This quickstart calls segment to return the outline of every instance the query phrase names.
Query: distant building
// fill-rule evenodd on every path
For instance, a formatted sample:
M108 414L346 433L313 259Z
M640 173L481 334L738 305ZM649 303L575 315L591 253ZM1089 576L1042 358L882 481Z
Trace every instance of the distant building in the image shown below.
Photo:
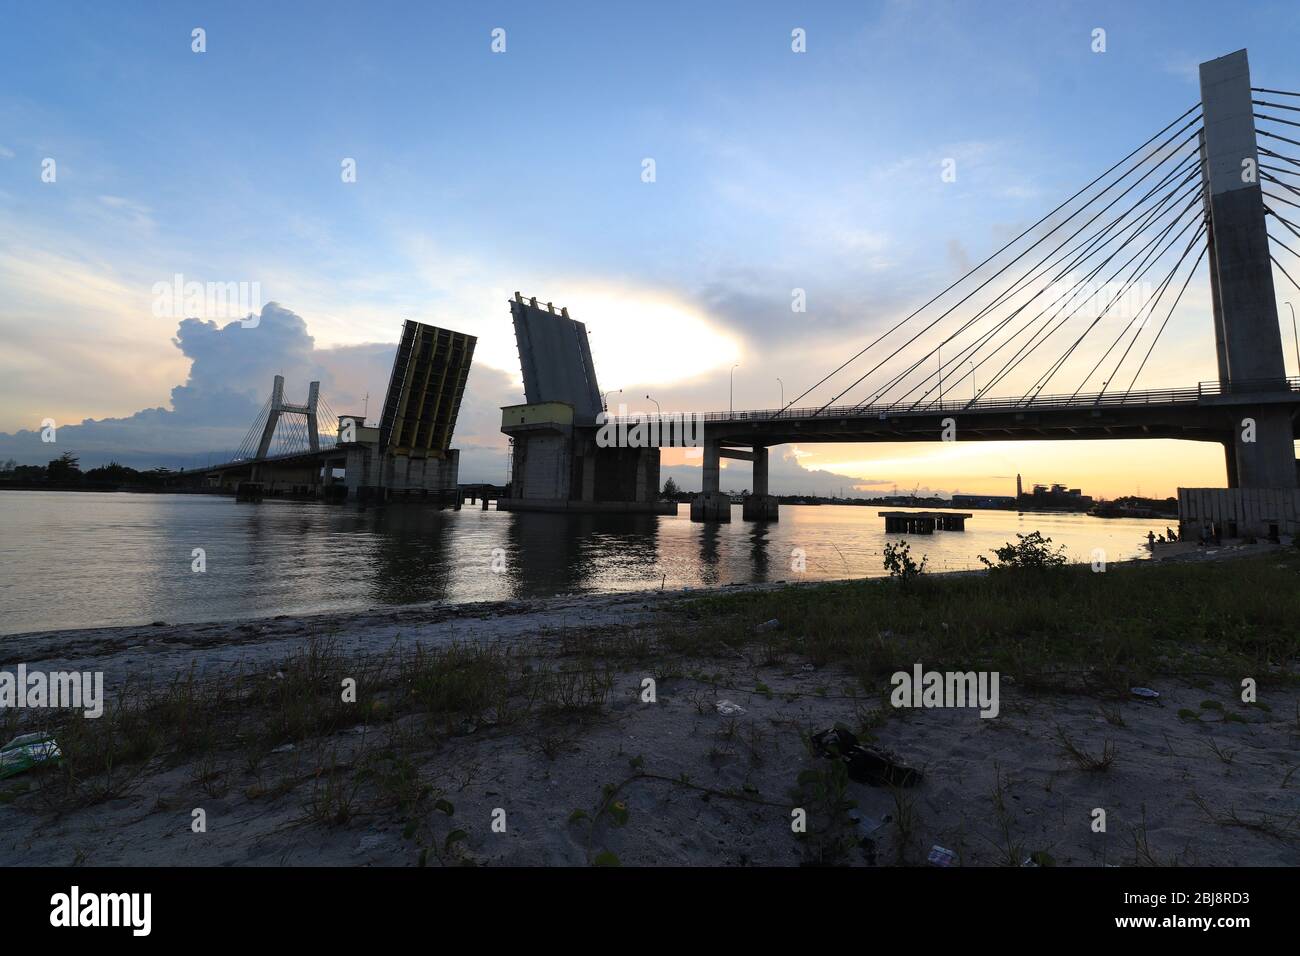
M1054 483L1049 486L1044 484L1034 484L1032 494L1023 494L1020 476L1017 475L1017 508L1024 511L1087 511L1093 507L1093 497L1082 494L1080 488L1066 488L1064 484Z
M1017 499L1013 496L982 495L968 494L952 494L952 507L957 508L996 509L1015 510Z

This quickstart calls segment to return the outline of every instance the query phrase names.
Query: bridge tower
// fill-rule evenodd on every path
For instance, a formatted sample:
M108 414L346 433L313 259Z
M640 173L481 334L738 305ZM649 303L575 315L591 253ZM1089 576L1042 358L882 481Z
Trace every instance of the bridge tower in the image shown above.
M305 405L292 404L284 402L284 379L282 375L275 375L270 406L268 415L254 460L261 460L267 457L281 415L286 413L303 415L307 422L309 449L313 452L319 451L318 409L320 386L319 380L310 383L308 401Z
M1208 216L1207 237L1219 378L1224 392L1242 396L1285 388L1285 372L1259 171L1253 98L1247 56L1245 49L1199 65L1203 116L1202 171ZM1226 449L1229 486L1246 488L1296 488L1297 477L1289 408L1245 403L1233 406L1240 411L1231 444ZM1247 427L1246 419L1253 419L1254 429Z

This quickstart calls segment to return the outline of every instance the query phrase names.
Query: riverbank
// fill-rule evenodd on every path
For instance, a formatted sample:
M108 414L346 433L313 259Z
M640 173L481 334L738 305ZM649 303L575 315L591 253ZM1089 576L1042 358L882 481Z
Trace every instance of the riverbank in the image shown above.
M1209 555L1060 572L924 576L908 588L887 580L514 601L218 624L50 632L5 638L3 669L102 670L111 699L102 719L5 711L3 734L50 728L64 750L64 765L0 781L0 863L417 865L922 863L935 844L966 865L1020 864L1028 857L1057 864L1300 864L1295 796L1300 783L1300 687L1297 683L1300 554L1266 547L1228 562ZM890 705L890 676L920 661L926 670L999 672L999 715L983 719L975 708L899 709ZM919 786L893 790L847 779L809 745L810 734L839 723L923 771ZM879 826L865 847L842 801ZM1257 702L1240 700L1245 676L1258 683ZM807 813L807 833L791 832L794 809ZM1154 703L1133 696L1133 685L1158 689ZM1096 809L1106 810L1106 832L1093 832Z

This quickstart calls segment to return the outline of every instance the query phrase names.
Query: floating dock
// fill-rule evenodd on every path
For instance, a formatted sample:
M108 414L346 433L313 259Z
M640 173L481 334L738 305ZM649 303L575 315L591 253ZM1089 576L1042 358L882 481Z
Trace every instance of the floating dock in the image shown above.
M972 517L972 513L961 513L944 511L926 512L883 511L878 514L885 518L885 529L887 533L920 534L932 534L935 530L952 531L964 531L965 519Z

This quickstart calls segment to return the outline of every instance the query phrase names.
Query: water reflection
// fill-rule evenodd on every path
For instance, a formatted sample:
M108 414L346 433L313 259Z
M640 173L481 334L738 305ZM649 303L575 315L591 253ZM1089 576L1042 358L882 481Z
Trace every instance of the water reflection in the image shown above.
M561 593L715 586L737 582L873 576L884 574L880 556L887 539L874 508L845 506L783 507L778 523L743 522L736 507L730 524L692 524L684 507L674 516L499 513L477 509L442 511L415 503L366 508L293 502L242 503L205 496L4 492L0 494L0 633L113 624L197 621L429 602L494 600ZM1065 545L1074 560L1088 560L1093 548L1102 547L1112 561L1141 554L1147 528L1163 533L1163 522L1094 519L1083 516L977 512L964 531L910 538L914 554L928 556L932 571L977 567L976 556L1034 529ZM190 565L195 547L206 551L206 571L196 574ZM803 552L806 572L791 570L791 554ZM505 563L500 574L491 569L496 549Z
M449 527L448 513L416 504L402 504L368 509L365 516L372 543L373 572L364 578L369 593L376 602L393 604L446 601L450 593L451 579L453 529ZM344 539L336 544L347 547ZM340 581L340 586L347 586L348 582ZM336 536L321 536L327 540Z
M769 579L769 536L771 525L767 523L752 523L749 536L750 542L751 580L756 583L766 583Z
M699 524L699 584L709 586L720 584L721 578L719 566L722 525L714 523Z

